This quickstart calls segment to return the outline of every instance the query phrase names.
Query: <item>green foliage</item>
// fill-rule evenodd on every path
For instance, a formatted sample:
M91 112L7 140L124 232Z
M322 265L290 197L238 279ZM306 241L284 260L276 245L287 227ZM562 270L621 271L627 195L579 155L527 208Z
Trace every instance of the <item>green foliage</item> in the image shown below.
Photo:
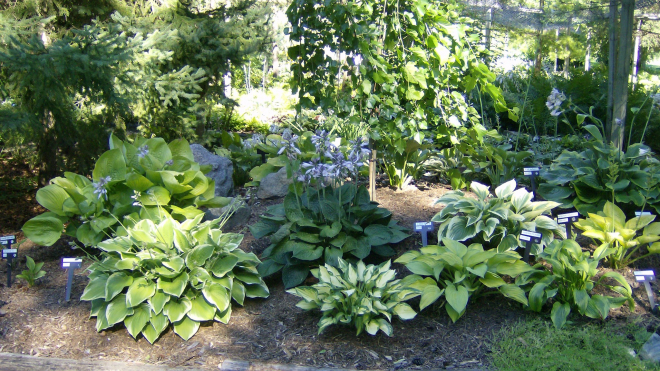
M534 153L530 151L509 151L513 147L509 144L497 146L486 145L475 147L471 147L467 157L463 157L466 166L469 170L465 172L473 177L487 176L490 186L496 187L509 180L518 178L522 173L523 167L527 165L532 165L531 159Z
M112 134L110 138L110 150L101 155L96 163L92 176L93 182L84 176L66 172L65 176L52 179L50 184L37 191L36 200L49 211L26 222L23 229L27 237L38 244L50 246L60 238L66 224L66 233L76 238L85 245L92 246L111 236L116 224L125 222L125 218L150 219L158 223L168 212L182 219L191 219L203 213L198 207L220 207L227 204L227 199L215 196L215 182L205 176L199 164L195 162L188 142L182 139L167 143L161 138L138 138L133 143L121 141Z
M392 137L384 136L380 142L381 146L380 150L382 154L383 164L391 186L401 189L413 179L418 179L421 174L422 164L428 157L429 152L428 149L429 145L419 143L413 139L406 140L402 138L394 141Z
M363 259L373 254L384 256L393 256L394 250L387 244L399 242L409 236L402 227L396 224L388 210L378 207L378 203L370 201L369 194L365 187L348 183L338 188L327 187L320 189L309 188L298 198L294 192L290 192L285 198L283 204L271 206L258 222L249 228L256 239L270 235L270 246L261 254L264 261L259 267L259 272L265 277L282 270L282 278L286 288L297 286L307 278L310 268L325 263L336 266L344 254L350 254L358 259Z
M443 245L431 245L422 247L420 251L408 251L394 262L404 264L414 275L405 278L410 287L421 292L420 311L432 304L444 295L446 301L445 308L454 323L465 313L469 300L478 298L485 288L495 288L504 295L527 306L528 302L524 291L518 285L507 283L502 277L506 275L514 277L534 269L522 261L520 255L512 251L500 252L493 250L484 251L481 244L472 244L467 247L460 243L447 238L442 238Z
M598 241L601 245L594 251L594 255L599 256L605 253L606 259L612 268L617 269L623 268L635 261L652 254L660 254L660 242L654 242L660 240L660 222L651 223L655 220L655 215L643 215L626 221L625 215L619 207L608 201L604 206L603 210L595 214L590 212L587 219L581 219L574 225L583 231L582 235ZM647 254L637 257L633 256L642 246L650 243Z
M657 370L658 366L649 361L642 361L637 357L631 356L631 349L639 351L652 334L638 325L631 324L623 328L618 328L614 325L600 325L590 324L559 329L540 319L532 319L517 322L504 327L492 336L493 347L490 357L492 367L500 371L555 370L572 371L593 370L597 371L624 370L630 371Z
M44 263L42 262L37 263L30 257L26 255L26 262L27 270L23 270L21 274L16 275L17 278L24 279L28 283L28 287L34 286L36 280L45 276L46 272L41 269Z
M551 164L550 168L542 170L541 177L547 182L539 186L538 193L546 199L562 203L564 207L574 206L581 214L594 213L603 209L605 202L613 199L624 206L628 215L648 204L656 210L660 210L660 197L658 162L648 146L641 144L631 145L624 153L612 145L604 143L599 131L592 125L588 125L584 128L591 131L595 139L583 144L587 148L579 153L566 150Z
M213 320L228 323L232 312L231 299L242 306L246 298L266 298L269 294L268 289L255 268L259 261L254 254L237 249L244 236L237 234L223 233L217 226L218 221L199 223L203 215L199 215L181 224L167 215L158 223L145 219L125 225L124 233L118 233L118 237L100 242L97 247L102 250L101 260L89 266L89 282L80 299L92 302L91 316L97 318L96 327L98 332L123 322L131 336L137 338L140 333L152 344L171 323L175 332L184 340L191 339L203 322Z
M552 320L556 328L563 328L572 309L577 310L579 314L594 318L605 319L608 315L610 309L619 307L627 302L630 309L634 310L634 302L632 298L632 291L625 279L620 273L612 271L602 274L599 279L595 281L599 261L615 251L611 249L601 249L594 252L593 256L588 252L583 252L580 246L573 240L555 240L538 256L551 265L552 271L546 270L531 272L520 276L516 283L523 285L531 281L537 281L529 293L529 309L540 313L544 304L550 299L554 299L551 315ZM623 295L619 297L614 297L606 295L592 295L592 291L597 284ZM615 285L610 285L611 280ZM535 267L540 268L541 264Z
M525 247L525 243L519 240L519 234L523 229L542 233L542 243L532 245L531 254L538 254L553 240L555 234L561 235L564 233L554 220L545 215L560 204L550 201L532 202L532 194L523 188L515 189L516 185L515 179L501 185L495 189L495 197L490 196L489 187L476 182L471 182L471 188L478 198L468 197L461 191L453 191L442 196L437 202L446 205L440 212L433 217L432 221L440 223L438 234L439 239L447 238L457 241L472 241L483 244L488 248L497 248L497 252L502 252L520 247Z
M351 325L357 327L357 336L365 330L371 335L375 335L380 330L386 334L391 337L393 329L390 323L394 314L403 320L409 320L417 316L415 312L405 301L418 295L415 291L407 287L403 280L394 280L397 271L390 269L390 260L377 266L373 265L366 266L360 259L356 266L338 258L338 269L329 264L310 271L320 281L312 286L297 287L287 292L303 299L296 306L305 310L320 309L323 315L318 324L319 328L319 334L327 327L336 324Z
M253 145L255 139L249 139L245 142L238 133L234 133L222 131L213 133L214 141L208 144L215 147L215 153L219 155L231 159L233 166L233 182L236 187L241 187L250 181L249 172L254 168L262 164L262 156L257 153L257 149Z

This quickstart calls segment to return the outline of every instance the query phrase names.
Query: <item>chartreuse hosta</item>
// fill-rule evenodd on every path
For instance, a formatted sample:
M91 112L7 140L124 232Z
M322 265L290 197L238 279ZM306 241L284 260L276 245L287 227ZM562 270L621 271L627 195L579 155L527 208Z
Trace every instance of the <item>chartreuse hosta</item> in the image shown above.
M660 254L660 241L660 222L652 222L656 219L654 215L644 215L627 220L624 213L619 207L608 201L604 206L603 210L595 214L589 213L588 218L579 220L574 225L583 231L582 234L600 242L600 246L595 250L594 255L600 255L604 250L613 249L613 253L607 254L606 259L612 268L617 269L622 268L635 261L651 254ZM633 256L643 245L651 243L647 248L648 253L638 256Z
M408 287L404 280L395 279L396 272L390 268L390 260L379 265L366 265L360 260L355 266L339 258L337 268L327 264L311 271L314 276L319 279L318 283L308 287L302 286L286 291L303 299L296 305L300 308L307 310L320 309L323 315L318 324L319 328L319 334L326 328L334 324L342 324L356 326L358 335L364 330L373 336L381 329L387 336L392 336L392 327L390 323L394 314L404 321L415 317L416 313L405 301L419 295L418 291Z
M202 167L194 161L193 154L186 140L176 140L168 144L161 138L144 139L139 137L133 143L121 141L112 134L110 138L110 150L103 153L97 161L90 181L87 177L69 172L51 180L51 184L40 189L36 194L37 201L49 211L29 220L23 227L26 236L36 243L48 246L56 242L61 236L66 225L66 234L75 237L85 245L92 246L111 236L114 230L121 231L122 227L117 225L132 213L134 219L153 219L158 222L165 209L180 220L194 217L203 213L198 207L219 207L228 204L228 199L215 196L215 182L206 177Z
M260 262L254 254L244 252L238 248L243 236L239 234L224 233L217 227L217 221L199 223L203 215L199 215L182 223L168 216L163 217L161 222L157 224L147 218L130 226L125 225L126 235L106 240L97 245L102 251L102 259L89 266L90 280L81 298L92 302L91 316L97 316L97 331L102 330L123 322L130 334L135 338L141 333L152 344L171 323L176 333L185 340L194 335L202 322L213 320L228 323L231 313L231 299L242 305L246 297L266 298L270 292L255 268Z
M573 240L555 240L538 256L551 265L552 270L543 269L531 271L520 275L515 282L520 285L526 285L532 281L536 282L529 292L529 308L534 311L540 312L544 304L550 299L554 299L551 316L554 325L558 328L563 327L572 309L577 310L580 314L593 318L605 319L608 315L610 309L619 307L627 302L630 309L634 309L634 302L632 298L632 291L625 279L620 273L611 271L603 274L595 281L599 261L615 252L614 248L597 249L591 257L590 252L582 251L581 247ZM602 285L622 296L616 297L604 295L591 295L595 285ZM541 263L534 268L542 268Z
M409 251L395 261L405 265L414 275L406 277L406 281L410 287L421 292L420 310L432 304L444 295L446 302L445 308L454 323L464 314L469 300L478 297L487 288L496 288L500 293L525 305L528 304L525 293L518 285L507 283L502 276L515 277L522 273L533 271L532 267L522 261L520 255L513 251L498 252L494 250L484 250L481 244L474 244L467 246L447 238L442 238L443 245L431 245L422 247L420 251Z
M450 192L440 198L436 203L446 205L443 209L431 219L439 224L438 239L446 238L457 241L468 241L480 243L489 248L496 248L500 252L514 249L525 246L524 242L519 240L519 235L522 230L536 231L543 235L541 244L533 244L531 254L537 254L554 239L555 234L561 235L565 233L554 220L545 215L560 204L548 201L538 202L532 201L533 195L522 188L516 190L516 183L514 179L501 185L495 189L495 197L490 196L489 187L477 182L471 182L471 189L477 197L476 199L459 191Z

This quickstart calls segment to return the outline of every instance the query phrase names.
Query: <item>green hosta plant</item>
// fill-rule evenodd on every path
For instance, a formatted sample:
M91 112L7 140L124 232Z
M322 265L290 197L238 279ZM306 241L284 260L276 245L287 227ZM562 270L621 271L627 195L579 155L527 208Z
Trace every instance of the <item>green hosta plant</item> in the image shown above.
M420 311L435 302L444 295L446 302L445 308L454 323L465 313L469 300L479 297L486 288L496 288L500 293L525 305L529 304L524 291L517 285L508 283L501 277L506 276L515 277L522 273L532 271L533 268L521 260L520 255L513 251L499 252L492 250L484 250L481 244L474 244L467 246L447 238L442 238L443 245L431 245L422 247L420 251L409 251L395 261L405 265L414 275L407 277L410 287L421 292Z
M41 269L44 264L43 262L36 263L30 256L26 256L26 265L28 269L21 271L23 272L15 277L25 280L28 284L28 288L34 286L36 280L45 276L46 272Z
M631 310L635 309L632 297L632 291L625 279L620 273L611 271L603 274L596 281L598 262L615 252L613 248L600 249L594 252L593 256L588 252L582 251L581 247L573 240L555 240L540 254L541 258L551 265L552 270L541 270L527 273L520 276L516 283L523 285L531 281L537 282L529 292L529 308L534 311L540 312L544 304L550 299L554 300L551 316L554 325L558 328L563 327L572 309L591 318L606 319L610 309L619 307L627 302ZM592 295L592 291L596 285L601 285L621 295L619 298L605 295ZM614 281L615 285L608 284L609 281ZM537 268L541 267L540 263Z
M270 245L262 254L263 262L259 267L259 272L265 277L282 270L282 278L286 288L297 286L308 276L310 268L326 263L338 267L338 260L348 254L358 259L364 259L373 253L383 256L391 256L395 251L387 245L399 242L409 235L392 218L391 212L378 206L377 202L372 202L365 187L349 183L337 188L327 187L319 189L309 187L299 198L292 191L285 198L283 204L271 206L258 222L250 227L252 233L255 238L270 236Z
M171 323L176 333L185 340L193 336L202 322L214 320L226 323L230 320L232 299L241 306L246 298L266 298L270 292L255 268L260 261L254 254L244 252L238 248L243 236L239 234L223 233L217 225L218 220L201 223L202 214L180 223L167 215L157 224L148 218L126 227L123 235L98 243L102 258L88 267L90 281L80 299L92 302L91 316L98 318L96 325L98 332L122 322L135 339L141 333L152 344Z
M619 207L608 201L604 205L603 210L596 213L589 213L588 218L579 220L574 225L583 231L583 235L598 241L600 245L593 254L600 255L601 251L612 249L612 253L607 255L606 259L612 268L619 269L624 267L637 260L652 254L660 253L660 239L660 222L651 223L655 220L655 215L644 215L627 220L623 212ZM648 253L635 257L635 253L643 246L652 242L648 247Z
M522 188L515 190L516 184L515 179L501 185L495 189L495 197L490 196L489 187L476 182L471 182L471 190L477 195L476 199L466 195L461 191L450 192L438 199L437 203L446 205L443 209L433 217L432 221L440 223L438 234L439 239L446 238L457 241L471 241L483 244L489 248L497 247L499 252L526 246L519 239L519 234L523 229L542 233L542 243L532 245L531 254L537 254L554 239L555 234L563 235L563 231L554 220L544 214L548 213L560 204L551 201L536 202L532 201L532 194Z
M407 287L402 280L395 280L396 271L389 268L392 262L388 261L378 265L365 265L361 260L355 266L339 258L337 268L327 264L311 271L314 276L320 281L312 286L299 286L286 292L302 298L297 306L305 310L319 309L323 314L318 324L319 328L319 334L327 327L336 324L351 325L357 327L357 336L365 330L368 334L375 335L381 329L387 336L392 336L392 327L390 323L394 314L404 321L415 317L416 313L405 301L419 295L417 291Z
M533 164L532 160L533 152L529 151L510 151L512 146L508 144L504 145L496 146L485 144L483 146L469 147L469 156L463 157L464 163L468 169L464 174L469 174L473 177L485 175L492 186L498 186L510 179L514 179L522 174L524 166Z
M623 205L628 205L625 211L628 215L648 204L660 213L660 188L658 188L658 161L652 157L652 152L648 146L641 144L632 144L624 153L612 145L605 143L598 130L592 124L584 127L591 132L595 139L583 144L587 148L581 152L564 151L551 165L549 169L544 169L540 176L547 182L540 185L538 191L540 195L546 199L561 203L566 207L575 207L583 216L603 209L605 202L613 199Z
M401 137L383 136L380 141L381 152L383 153L384 170L388 177L390 185L395 187L401 189L410 183L413 179L417 179L421 175L422 165L429 155L428 144L420 144L414 139L406 139Z
M187 140L176 140L168 144L161 138L144 139L139 137L133 143L121 141L112 134L110 138L110 150L102 154L96 163L91 180L84 176L67 172L64 176L52 179L50 184L40 189L36 196L37 201L49 211L30 220L22 228L28 238L39 244L49 246L55 243L64 231L86 245L92 246L112 236L113 229L122 230L117 225L129 214L140 212L140 219L153 218L157 223L164 212L160 207L181 219L192 218L203 213L198 207L219 207L228 204L228 199L215 196L215 182L204 175L204 169L195 161Z

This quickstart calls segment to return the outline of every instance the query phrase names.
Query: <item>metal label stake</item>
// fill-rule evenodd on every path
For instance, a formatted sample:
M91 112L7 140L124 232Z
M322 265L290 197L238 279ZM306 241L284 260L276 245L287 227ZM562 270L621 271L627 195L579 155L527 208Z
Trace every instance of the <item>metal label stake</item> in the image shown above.
M72 282L73 280L74 270L81 267L82 259L74 258L62 258L62 268L69 270L68 271L68 276L66 288L65 299L67 302L70 301L70 297Z
M17 258L17 249L12 249L11 245L16 243L15 236L4 236L0 238L0 244L8 247L2 250L2 259L7 259L7 287L11 287L11 270L13 259Z
M657 304L655 300L655 296L653 292L651 287L650 282L655 281L655 276L653 270L648 270L644 271L634 271L635 278L637 282L643 282L648 296L652 312L656 309Z
M416 222L415 225L414 229L416 232L420 232L420 233L422 237L422 245L427 247L428 243L428 232L433 232L434 228L433 222Z
M636 217L644 216L648 216L652 215L652 213L648 211L636 211L635 213Z
M529 257L531 250L532 244L536 243L537 244L541 243L542 235L541 233L526 230L522 230L519 237L520 240L525 242L525 246L526 246L525 250L524 259L525 262L529 262Z
M523 168L524 177L525 176L531 177L530 178L532 190L533 198L535 198L536 188L535 176L539 176L540 172L540 168L538 167L526 167L528 168Z
M266 163L266 152L260 149L257 149L257 154L261 156L262 161L262 165L264 163Z
M567 239L571 239L572 231L572 226L574 222L578 221L580 215L578 211L573 209L568 212L557 215L557 224L565 225Z

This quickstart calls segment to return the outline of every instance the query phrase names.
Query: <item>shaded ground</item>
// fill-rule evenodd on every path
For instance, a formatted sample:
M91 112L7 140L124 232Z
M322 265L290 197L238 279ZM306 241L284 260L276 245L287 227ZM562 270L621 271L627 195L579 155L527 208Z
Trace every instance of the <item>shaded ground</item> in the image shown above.
M466 315L454 324L439 304L432 306L410 321L394 320L394 335L390 338L383 334L356 337L353 328L334 327L317 336L318 313L303 311L294 306L299 299L285 293L278 277L267 280L272 295L267 300L249 300L243 308L235 304L229 325L216 323L204 325L190 341L184 342L169 329L152 347L143 337L135 341L121 325L98 334L95 329L95 319L88 319L90 303L77 301L88 281L83 268L75 272L71 303L63 301L67 273L60 268L60 257L80 254L80 250L72 251L65 240L49 248L38 247L28 241L19 247L18 271L25 268L25 254L44 262L47 274L34 288L28 288L19 282L8 289L2 279L0 287L0 351L71 359L100 359L141 362L177 366L199 366L213 370L226 358L256 361L330 367L347 367L379 369L476 368L486 365L492 333L508 322L525 318L528 314L516 303L497 295L487 296L469 304ZM444 185L424 184L420 190L397 192L387 188L378 188L377 201L393 212L395 219L408 228L416 221L428 220L440 209L433 201L448 190ZM654 330L659 324L656 317L646 312L648 304L643 287L635 288L637 307L632 314L625 308L613 311L611 320L622 325L633 322ZM247 251L261 252L267 245L266 240L255 240L247 230L241 248ZM420 237L415 235L396 246L397 255L421 245ZM278 200L254 203L250 224L256 222L259 214ZM4 218L0 229L4 235L16 231L20 224L5 224ZM21 214L23 210L38 210L30 197L25 201L32 208L21 208L14 213ZM0 277L6 277L6 266L3 262L0 266ZM395 265L401 277L405 268ZM644 268L658 268L657 261L648 262L654 265ZM632 281L632 271L623 273ZM4 210L12 209L12 205L3 204ZM85 259L84 268L92 262ZM22 216L27 220L31 213ZM435 241L435 235L428 240Z

